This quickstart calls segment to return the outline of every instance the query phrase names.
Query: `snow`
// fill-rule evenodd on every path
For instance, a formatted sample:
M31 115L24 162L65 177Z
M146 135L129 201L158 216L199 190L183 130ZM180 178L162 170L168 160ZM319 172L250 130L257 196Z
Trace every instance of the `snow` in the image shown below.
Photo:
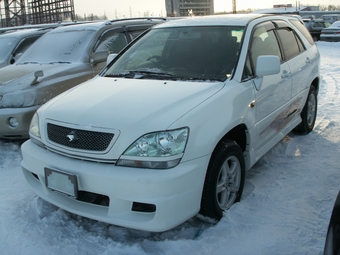
M335 200L340 188L340 131L339 127L340 121L340 67L338 63L340 56L340 43L317 42L321 55L321 72L323 76L323 82L319 92L318 113L315 129L308 136L299 136L291 133L287 136L271 150L247 173L244 194L241 201L228 210L218 224L214 225L200 222L196 217L173 229L162 233L152 233L122 228L74 215L58 208L40 199L30 190L23 177L20 166L21 156L19 143L0 140L0 254L36 255L57 254L132 254L140 255L147 254L255 254L285 254L322 254L329 220Z

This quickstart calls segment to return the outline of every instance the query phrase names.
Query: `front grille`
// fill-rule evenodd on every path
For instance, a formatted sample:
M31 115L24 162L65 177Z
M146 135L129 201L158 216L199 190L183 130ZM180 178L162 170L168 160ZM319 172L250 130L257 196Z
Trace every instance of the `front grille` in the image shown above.
M105 151L115 135L111 133L106 133L76 129L60 126L49 123L47 125L48 138L53 142L67 147L84 150L99 151Z

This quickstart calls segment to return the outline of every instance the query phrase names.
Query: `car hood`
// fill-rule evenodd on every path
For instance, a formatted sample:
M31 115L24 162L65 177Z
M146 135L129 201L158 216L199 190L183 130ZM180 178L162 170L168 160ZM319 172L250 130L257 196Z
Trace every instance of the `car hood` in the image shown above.
M42 115L54 121L68 123L82 126L86 128L92 127L123 130L126 131L131 130L141 132L149 132L166 129L178 119L199 104L216 93L224 86L224 82L199 82L179 81L143 80L118 78L107 78L98 76L93 79L53 99L41 108Z
M57 77L60 77L79 72L79 70L85 63L76 63L68 64L65 63L61 64L34 64L14 65L10 65L0 69L0 94L3 94L24 89L29 88L37 85L30 85L34 79L34 73L37 71L43 71L44 76L38 78L39 83L53 79Z

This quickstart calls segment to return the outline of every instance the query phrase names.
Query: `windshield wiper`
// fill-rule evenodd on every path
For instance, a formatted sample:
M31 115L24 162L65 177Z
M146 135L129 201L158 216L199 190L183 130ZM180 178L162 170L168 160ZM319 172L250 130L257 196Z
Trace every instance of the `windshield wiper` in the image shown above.
M128 71L123 73L115 74L109 74L105 76L108 77L121 77L135 79L151 78L156 79L172 79L177 78L177 76L173 74L156 72L139 70L137 71Z
M54 63L64 64L64 63L68 64L72 63L69 61L51 61L53 62L49 62L49 64L56 64Z
M17 64L22 64L26 65L27 64L39 64L39 62L33 61L25 61L27 62L22 62Z

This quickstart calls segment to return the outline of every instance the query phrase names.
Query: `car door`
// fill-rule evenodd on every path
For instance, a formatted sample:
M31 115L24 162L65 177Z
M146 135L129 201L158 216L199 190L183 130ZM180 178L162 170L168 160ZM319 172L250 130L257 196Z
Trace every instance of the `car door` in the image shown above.
M274 25L270 22L266 22L261 24L260 24L254 28L249 54L249 60L254 71L256 70L256 61L259 56L268 55L273 55L278 57L281 62L280 72L277 74L262 76L264 78L254 77L253 81L255 88L255 97L254 107L256 107L256 136L253 142L253 148L256 152L259 150L279 133L287 123L287 106L291 98L292 85L291 72L288 64L284 61L275 30Z

